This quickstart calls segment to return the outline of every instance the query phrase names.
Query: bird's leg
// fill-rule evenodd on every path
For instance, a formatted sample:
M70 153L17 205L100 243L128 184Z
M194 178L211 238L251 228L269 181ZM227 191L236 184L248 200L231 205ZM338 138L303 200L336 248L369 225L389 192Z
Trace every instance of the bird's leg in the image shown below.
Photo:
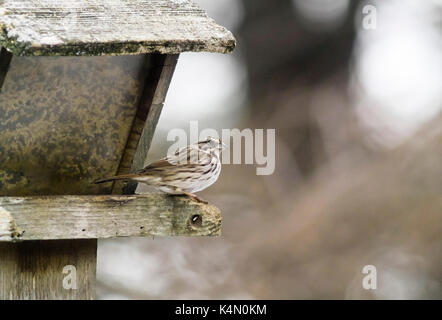
M206 204L208 204L208 202L207 201L200 198L194 194L187 192L183 192L183 194L187 195L187 196L196 201L199 202Z

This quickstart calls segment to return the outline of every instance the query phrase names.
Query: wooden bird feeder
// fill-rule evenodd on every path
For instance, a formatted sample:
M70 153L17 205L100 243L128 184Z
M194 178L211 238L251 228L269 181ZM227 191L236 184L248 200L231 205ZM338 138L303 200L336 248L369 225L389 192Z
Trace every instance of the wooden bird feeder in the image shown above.
M185 0L141 0L135 1L7 0L0 3L0 299L94 299L97 239L125 236L215 236L220 234L221 214L214 206L195 202L185 197L173 197L162 194L134 195L136 184L95 185L92 181L101 177L132 172L143 167L179 54L186 51L203 51L227 53L233 50L235 41L231 33L217 24L192 2ZM76 267L77 289L63 288L64 267L68 265Z

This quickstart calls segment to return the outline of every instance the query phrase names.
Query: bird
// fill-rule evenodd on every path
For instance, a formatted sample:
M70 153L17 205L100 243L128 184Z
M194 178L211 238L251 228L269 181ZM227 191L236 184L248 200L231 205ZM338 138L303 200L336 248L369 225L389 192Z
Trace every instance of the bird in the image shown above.
M156 189L171 195L186 195L197 202L208 203L194 194L195 193L205 189L217 181L221 171L221 165L220 154L227 146L219 139L210 137L179 149L173 154L147 165L142 169L134 173L114 176L93 181L98 184L120 180L130 181L130 180L149 185Z

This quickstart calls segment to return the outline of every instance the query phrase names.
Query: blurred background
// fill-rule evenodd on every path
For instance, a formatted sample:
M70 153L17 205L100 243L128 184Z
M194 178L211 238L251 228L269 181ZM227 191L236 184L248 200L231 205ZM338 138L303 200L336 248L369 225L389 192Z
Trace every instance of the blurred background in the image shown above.
M328 0L198 0L199 5L220 24L231 30L237 39L237 47L232 55L187 53L181 55L149 155L149 162L163 157L171 143L166 140L168 131L174 128L189 130L189 121L197 120L200 128L276 128L276 167L273 175L257 177L254 165L224 165L218 182L199 194L221 209L223 217L223 235L218 238L163 238L100 240L98 248L98 297L102 299L326 299L442 299L442 1L395 0L371 1ZM363 268L366 264L377 267L377 290L362 289Z

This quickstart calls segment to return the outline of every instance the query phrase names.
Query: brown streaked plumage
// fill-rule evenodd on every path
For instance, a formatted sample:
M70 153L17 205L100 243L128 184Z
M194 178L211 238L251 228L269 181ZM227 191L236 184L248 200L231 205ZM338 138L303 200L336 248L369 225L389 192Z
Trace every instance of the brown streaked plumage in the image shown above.
M193 194L206 188L213 184L218 179L221 169L220 152L225 146L220 139L215 139L208 137L207 139L188 146L176 151L175 156L169 156L152 163L146 166L141 170L135 173L116 176L111 177L94 181L94 183L102 183L120 180L132 180L152 186L157 189L169 194L184 194L200 202L206 202Z

